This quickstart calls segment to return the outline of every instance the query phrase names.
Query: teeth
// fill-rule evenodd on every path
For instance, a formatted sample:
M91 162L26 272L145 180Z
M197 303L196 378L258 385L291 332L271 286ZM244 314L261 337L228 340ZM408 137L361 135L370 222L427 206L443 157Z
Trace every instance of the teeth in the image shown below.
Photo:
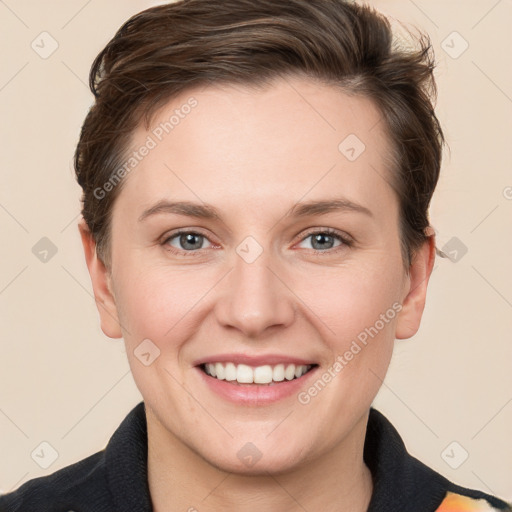
M292 380L300 377L310 370L313 365L278 364L274 366L268 365L253 367L244 364L224 363L216 362L218 363L208 363L203 366L207 374L220 380L235 381L242 384L271 384L274 382L281 382L285 380Z
M254 374L252 368L249 366L241 364L240 363L237 367L237 374L236 378L237 382L242 383L253 383L254 381ZM221 363L216 363L219 364Z
M273 371L272 380L276 382L280 382L284 380L285 376L285 372L284 365L282 364L277 364L273 369Z
M271 366L267 365L263 366L257 367L253 370L253 375L254 377L253 382L257 384L267 384L272 382L273 376L273 370Z
M237 370L236 366L232 363L227 363L225 367L225 379L228 381L235 381L237 378Z
M212 364L207 364L206 367L207 372L211 375L211 376L216 377L216 365Z
M285 370L284 375L287 380L292 380L295 376L295 366L293 365L288 365Z

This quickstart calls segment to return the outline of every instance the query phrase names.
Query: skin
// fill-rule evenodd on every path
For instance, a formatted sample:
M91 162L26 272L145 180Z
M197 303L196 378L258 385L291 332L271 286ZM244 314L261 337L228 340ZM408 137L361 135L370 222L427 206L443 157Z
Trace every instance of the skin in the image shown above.
M434 235L418 250L408 271L404 269L400 248L398 201L388 182L391 170L385 167L390 146L378 111L371 101L301 77L287 77L259 90L241 86L216 86L186 91L159 111L152 126L156 126L193 96L199 105L155 147L127 177L113 210L110 270L96 256L94 240L82 221L80 230L104 333L111 338L123 337L133 376L146 404L148 428L148 480L155 511L225 511L366 510L372 493L371 475L362 458L368 411L387 371L395 339L411 338L419 327L434 259ZM364 330L395 304L402 304L402 309L306 406L298 402L296 395L266 406L237 406L216 395L202 382L192 361L218 353L286 354L316 361L321 376ZM143 212L162 199L213 205L222 219L204 219L163 212L138 221ZM372 215L344 209L300 218L285 215L296 203L342 198L366 207ZM353 238L352 247L331 238L332 247L320 250L310 235L329 228ZM349 134L355 134L367 147L352 163L337 148ZM135 357L134 351L143 339L151 339L161 354L147 367ZM235 250L247 236L253 236L264 252L249 264ZM199 233L199 249L185 250L177 237L165 242L179 228ZM263 454L255 466L247 467L236 454L249 441ZM141 147L150 133L141 126L133 133L133 149Z

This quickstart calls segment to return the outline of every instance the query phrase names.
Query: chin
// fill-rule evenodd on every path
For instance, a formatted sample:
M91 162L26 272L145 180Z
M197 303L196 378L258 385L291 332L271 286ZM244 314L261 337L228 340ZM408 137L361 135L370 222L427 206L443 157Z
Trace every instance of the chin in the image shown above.
M219 458L205 459L213 466L222 471L242 476L252 476L250 477L276 475L286 473L292 471L299 466L301 462L299 458L291 454L275 453L271 455L255 451L254 446L245 445L240 451L246 451L244 455L237 453L234 457L228 458L219 454Z

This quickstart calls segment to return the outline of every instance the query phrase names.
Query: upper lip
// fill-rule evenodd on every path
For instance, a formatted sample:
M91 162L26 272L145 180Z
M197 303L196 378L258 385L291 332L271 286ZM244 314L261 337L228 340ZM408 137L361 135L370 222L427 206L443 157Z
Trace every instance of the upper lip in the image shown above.
M193 362L194 367L210 363L226 363L231 362L235 364L243 364L254 367L266 365L288 364L303 365L314 365L318 363L309 359L305 359L291 356L276 354L265 354L255 355L231 353L232 354L219 354L203 357Z

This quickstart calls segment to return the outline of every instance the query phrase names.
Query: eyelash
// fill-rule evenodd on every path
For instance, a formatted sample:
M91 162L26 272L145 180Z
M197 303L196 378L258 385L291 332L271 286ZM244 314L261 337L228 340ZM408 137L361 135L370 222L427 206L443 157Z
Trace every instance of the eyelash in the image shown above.
M354 240L346 234L343 234L331 228L309 230L297 243L302 242L313 235L322 234L330 236L341 242L341 246L323 250L307 249L310 251L314 251L315 255L332 254L343 248L350 248L354 246ZM187 251L177 249L167 244L172 240L184 234L191 234L201 236L208 240L208 237L199 231L187 230L180 230L165 237L161 244L168 251L174 254L179 255L196 257L201 255L201 249Z

